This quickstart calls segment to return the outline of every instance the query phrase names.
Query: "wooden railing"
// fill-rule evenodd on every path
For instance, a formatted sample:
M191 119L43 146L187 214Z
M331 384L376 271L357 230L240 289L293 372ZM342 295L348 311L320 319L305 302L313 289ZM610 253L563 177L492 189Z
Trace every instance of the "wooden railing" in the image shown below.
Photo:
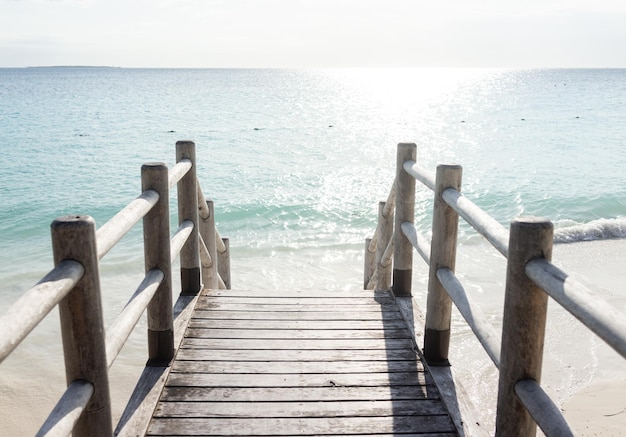
M66 371L67 389L39 431L37 436L113 436L108 371L142 315L147 309L148 331L148 366L168 366L174 354L172 279L172 261L180 254L181 296L195 296L204 288L230 287L228 241L223 242L216 232L212 202L205 201L196 177L195 143L180 140L176 145L177 164L171 169L161 163L148 163L142 166L142 193L97 230L93 219L88 216L75 215L58 218L51 225L55 268L22 296L0 320L0 364L58 303L59 307ZM140 219L143 219L145 277L111 326L105 331L103 322L100 289L99 262ZM169 191L177 183L179 229L170 237Z
M560 410L540 386L548 295L626 359L626 314L621 313L586 287L551 263L553 239L553 225L549 220L533 217L522 217L512 220L509 231L460 192L462 169L457 165L439 165L435 175L416 164L416 144L398 144L396 180L390 193L396 192L394 232L390 221L391 207L380 206L379 223L374 238L366 242L365 287L380 290L391 288L396 296L410 296L414 248L429 266L429 276L423 353L429 365L448 365L452 301L458 309L499 371L499 380L496 419L496 436L534 436L537 424L547 436L568 436L573 435ZM497 332L478 307L474 305L455 275L455 264L459 215L507 259L507 266L502 333ZM414 226L415 191L416 179L435 192L431 242L427 240ZM390 269L390 252L393 252L393 283L389 280L385 269ZM393 193L387 202L393 201ZM377 242L373 250L371 242Z

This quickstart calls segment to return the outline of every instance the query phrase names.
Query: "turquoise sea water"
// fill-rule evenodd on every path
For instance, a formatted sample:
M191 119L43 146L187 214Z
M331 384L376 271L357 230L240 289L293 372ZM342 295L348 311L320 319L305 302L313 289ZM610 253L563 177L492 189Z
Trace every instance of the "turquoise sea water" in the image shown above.
M190 139L197 143L198 173L207 197L215 201L219 231L231 241L234 288L293 287L308 289L358 289L362 287L363 241L374 232L378 200L385 200L394 178L396 145L400 142L416 142L420 164L433 170L438 162L454 162L464 165L463 192L503 224L520 214L542 215L556 222L558 243L626 237L626 70L469 70L451 69L359 70L166 70L99 68L34 68L0 70L0 313L52 267L49 225L56 216L79 213L90 214L99 226L140 193L139 166L148 160L175 164L175 140ZM140 228L129 235L103 262L105 300L115 307L134 290L143 269ZM416 222L428 234L431 193L418 188ZM471 249L480 242L465 225L461 227L461 244ZM32 350L46 350L53 334L45 333L40 341L26 346L25 361ZM475 270L492 262L493 254L472 255ZM488 286L477 287L489 303ZM49 355L59 352L50 346Z
M621 172L625 163L626 70L324 70L314 71L240 70L148 70L64 68L0 69L0 139L3 148L0 223L0 273L4 275L48 250L47 226L54 216L69 213L89 213L101 224L137 194L139 167L144 161L157 160L173 164L175 140L192 138L198 145L199 173L208 196L216 201L220 225L241 249L305 247L359 243L373 226L375 202L385 198L393 178L396 144L402 141L418 143L418 160L430 169L440 162L457 162L464 166L464 192L503 223L522 213L547 216L561 226L600 225L603 235L580 231L570 239L624 237L625 185ZM427 193L417 215L427 228Z

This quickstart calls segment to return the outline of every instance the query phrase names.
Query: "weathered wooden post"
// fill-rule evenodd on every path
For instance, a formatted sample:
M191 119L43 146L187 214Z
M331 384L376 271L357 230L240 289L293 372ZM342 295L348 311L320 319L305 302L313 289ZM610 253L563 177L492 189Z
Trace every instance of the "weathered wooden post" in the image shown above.
M142 185L142 191L153 190L159 194L159 200L143 219L144 253L145 273L153 269L158 269L164 274L163 279L150 303L147 308L148 330L148 343L149 357L148 366L163 366L168 365L174 355L172 279L171 275L169 197L168 168L164 163L146 163L141 167Z
M553 225L549 220L533 217L522 217L511 221L503 321L499 385L497 406L496 437L531 437L536 435L536 424L515 393L515 384L522 379L533 379L540 384L541 376L544 339L547 311L547 294L525 275L526 264L533 259L542 258L551 260L553 237Z
M461 165L438 165L436 176L433 214L432 233L426 318L425 325L424 350L424 357L430 365L448 365L448 355L449 349L452 301L437 278L437 269L446 268L454 272L455 266L459 215L443 200L442 192L450 187L460 192L461 187L462 169Z
M198 209L195 147L195 143L191 141L178 141L176 144L176 157L178 162L184 159L189 159L192 164L191 168L179 182L177 186L178 192L178 204L179 224L187 220L191 221L195 228L182 248L180 253L181 283L181 295L195 295L199 293L202 287L201 278L201 268L199 250Z
M218 264L215 228L214 205L213 201L208 200L206 203L207 209L200 210L199 219L200 217L200 234L208 251L211 261L211 265L208 267L202 266L202 275L204 288L211 289L217 289L219 285L217 264Z
M52 222L51 227L54 261L56 265L67 258L77 261L84 267L84 274L73 289L59 304L59 308L66 373L66 379L68 387L73 381L83 380L93 384L94 393L77 423L72 434L76 437L85 437L90 436L107 437L113 434L104 327L103 322L98 261L94 220L88 216L63 216Z
M413 255L413 246L401 230L401 226L403 222L407 222L414 223L415 196L415 179L404 170L403 166L406 161L416 161L416 145L413 143L399 143L397 150L396 193L395 231L394 236L393 279L393 291L396 296L411 296L411 290Z
M376 260L376 250L372 250L372 238L365 238L364 263L364 289L367 289L371 279L375 272Z
M379 231L376 258L376 268L378 272L375 290L380 291L388 290L391 286L391 263L386 263L384 260L384 255L393 235L393 220L394 218L393 209L389 209L387 214L385 216L386 202L380 202L379 207L378 220L380 225L378 227Z
M224 246L224 251L218 251L218 269L220 277L222 278L227 289L231 289L230 257L229 238L221 238Z

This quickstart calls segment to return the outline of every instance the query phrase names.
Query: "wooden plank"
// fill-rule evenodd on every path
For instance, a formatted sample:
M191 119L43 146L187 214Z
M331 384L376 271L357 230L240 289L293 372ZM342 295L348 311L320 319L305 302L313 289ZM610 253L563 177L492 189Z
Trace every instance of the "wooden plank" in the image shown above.
M347 374L331 373L309 374L262 374L243 377L239 374L213 374L191 373L170 373L166 386L217 387L335 387L340 386L363 387L396 385L413 386L423 386L433 380L427 374L415 372L400 372L396 373L355 373Z
M301 303L296 304L290 303L273 304L251 303L225 303L217 299L213 301L204 300L200 301L197 307L198 310L227 311L244 311L261 312L265 311L276 312L353 312L372 312L379 313L382 311L395 311L396 307L392 304L363 304L358 306L341 304Z
M220 419L208 419L204 418L184 419L154 418L146 435L264 435L268 436L273 435L347 435L357 433L368 434L374 430L379 433L388 433L396 435L406 433L415 433L416 429L424 433L435 432L453 432L454 428L448 416L415 416L339 418L328 417L324 418L280 418Z
M435 432L433 433L429 432L427 433L404 433L400 434L396 433L391 434L387 433L365 434L350 434L350 437L373 437L371 436L380 437L397 437L399 434L403 437L447 437L456 436L457 434L453 432ZM331 434L326 434L325 437L345 437L345 435Z
M303 330L310 329L317 330L321 329L336 330L369 330L392 329L405 329L404 321L399 319L385 320L343 320L325 321L321 325L319 321L297 320L247 320L243 323L239 320L201 319L197 318L191 320L189 324L190 328L221 328L244 329L294 329Z
M340 298L355 298L366 297L373 298L384 297L394 297L389 291L354 290L342 291L337 291L320 289L313 291L292 289L286 290L265 290L261 291L243 290L204 290L201 296L211 296L244 297L255 297L257 296L261 298L272 297L297 298L309 298L316 299L323 298L327 299Z
M352 362L344 361L335 362L321 361L291 362L278 362L268 361L264 362L236 361L177 361L173 364L172 372L185 373L230 373L253 374L267 374L274 373L279 374L294 373L301 374L330 372L335 373L381 373L410 372L414 371L423 372L424 368L421 362L415 360L411 361L356 361Z
M194 318L215 319L255 320L315 320L319 321L340 320L385 320L402 319L398 311L362 312L349 311L343 312L338 311L312 312L296 311L275 313L266 311L265 312L243 311L218 311L196 310L194 314Z
M412 360L416 359L416 353L412 350L402 349L382 350L384 349L367 350L352 349L342 350L281 350L279 355L272 350L239 350L233 349L213 350L209 352L205 349L194 348L190 349L182 348L177 353L177 361L186 360L202 360L208 358L213 361L269 361L273 362L296 361L342 361L346 360L355 361L379 361Z
M404 433L400 434L396 433L392 434L385 433L367 434L350 434L350 437L373 437L371 436L380 437L397 437L399 434L403 437L449 437L458 435L454 432L437 432L433 433L430 432L426 433ZM345 437L344 435L328 434L324 437Z
M261 388L251 387L244 388L236 387L165 387L163 392L162 399L169 402L181 401L202 402L206 401L243 402L257 402L266 401L287 402L310 401L347 401L405 400L440 399L438 391L433 385L429 384L423 386L387 386L365 387L305 387L301 388L293 387L265 387Z
M248 329L192 328L187 329L186 338L240 339L348 339L358 339L411 338L407 330L403 329L371 330L347 330L337 331L325 329L323 330L307 330L291 329L287 330L275 329Z
M263 418L302 417L361 417L422 415L445 415L446 411L439 400L399 400L323 402L255 402L253 408L248 402L160 402L153 417L210 418L244 418L248 417Z
M390 294L365 292L365 295L333 293L333 297L323 298L288 292L269 293L269 302L265 296L251 297L250 292L212 291L224 297L202 296L178 353L146 435L378 435L456 435L454 426L448 415L432 378L421 363L412 338L396 305L389 303ZM362 301L357 305L351 305L350 298ZM375 299L388 299L383 305Z
M248 296L215 296L210 295L202 297L202 301L211 302L220 302L228 304L261 304L265 305L284 304L302 305L313 304L329 306L336 305L350 305L358 308L362 305L386 305L394 303L394 298L390 296L380 297L367 296L359 297L335 297L331 298L309 297L286 297Z
M284 349L304 350L339 349L413 349L413 344L410 339L344 339L322 340L300 339L293 340L289 339L271 339L260 341L252 339L213 339L185 338L181 347L186 348L196 347L199 348L222 349L256 350L263 349L273 350Z

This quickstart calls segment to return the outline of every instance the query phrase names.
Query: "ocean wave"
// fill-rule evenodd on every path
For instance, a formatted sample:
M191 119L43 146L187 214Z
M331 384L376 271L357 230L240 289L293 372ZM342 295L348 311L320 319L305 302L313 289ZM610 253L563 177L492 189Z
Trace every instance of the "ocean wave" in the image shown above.
M584 224L567 225L555 228L554 243L571 243L575 242L621 238L626 238L626 217L607 219L604 218L595 220Z

